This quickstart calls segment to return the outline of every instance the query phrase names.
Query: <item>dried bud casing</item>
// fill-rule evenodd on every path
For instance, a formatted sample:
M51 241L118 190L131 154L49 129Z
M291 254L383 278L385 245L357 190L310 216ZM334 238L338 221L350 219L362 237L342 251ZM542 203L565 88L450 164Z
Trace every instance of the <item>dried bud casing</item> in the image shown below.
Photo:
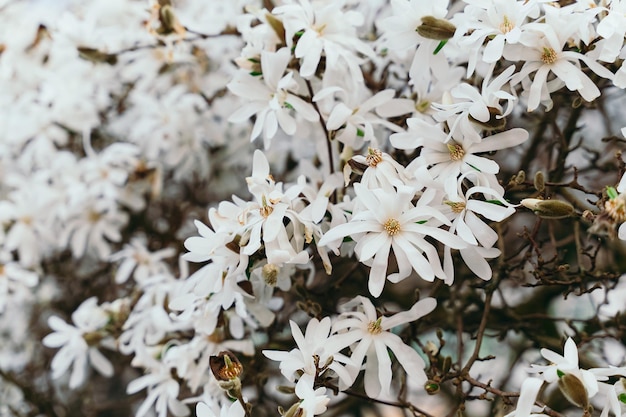
M456 28L453 24L446 20L436 18L432 16L424 16L422 19L422 24L415 29L419 35L427 39L440 40L440 41L447 40L454 36Z
M265 16L268 23L276 34L283 44L286 44L286 38L284 26L282 21L278 19L273 15L268 12Z
M239 377L243 371L243 366L236 356L231 351L222 351L216 356L210 356L210 368L213 374L218 381L229 381Z
M521 170L520 170L516 176L514 178L514 182L519 185L523 184L525 182L526 178L526 176L525 171Z
M551 219L563 219L572 216L575 212L574 208L571 204L564 201L556 200L545 200L530 198L522 200L520 203L524 206L534 211L535 214L542 218Z
M488 107L490 118L486 121L480 121L474 118L471 114L468 116L471 121L481 126L483 130L492 131L501 130L505 128L506 124L506 119L502 117L498 117L502 115L500 110L494 107Z
M586 410L589 406L589 402L588 393L582 381L576 376L570 373L565 373L558 379L558 385L561 391L568 400L573 404Z

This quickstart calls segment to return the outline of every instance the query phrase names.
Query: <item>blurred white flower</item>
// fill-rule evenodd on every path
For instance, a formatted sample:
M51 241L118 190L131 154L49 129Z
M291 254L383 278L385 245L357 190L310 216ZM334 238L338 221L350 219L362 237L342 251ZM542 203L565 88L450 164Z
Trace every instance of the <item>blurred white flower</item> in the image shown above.
M97 345L105 335L102 328L108 323L109 317L104 310L97 305L97 299L93 297L84 301L72 315L72 321L74 325L69 324L56 316L51 316L48 320L48 324L55 331L45 336L42 342L46 346L56 348L61 347L53 359L51 365L53 378L60 378L71 366L72 370L69 383L69 387L73 389L81 385L87 376L87 369L89 364L100 373L105 376L111 376L113 372L113 365L98 349Z
M294 74L290 71L284 74L291 58L291 51L287 48L282 48L276 52L262 51L261 56L262 80L241 70L228 85L229 90L234 94L250 101L232 114L229 119L230 122L243 123L255 114L256 119L250 137L252 141L263 132L265 149L269 148L271 139L276 135L278 126L290 136L297 132L297 122L290 113L292 109L306 120L311 121L316 121L320 118L313 106L294 94L298 88L298 84L294 79Z

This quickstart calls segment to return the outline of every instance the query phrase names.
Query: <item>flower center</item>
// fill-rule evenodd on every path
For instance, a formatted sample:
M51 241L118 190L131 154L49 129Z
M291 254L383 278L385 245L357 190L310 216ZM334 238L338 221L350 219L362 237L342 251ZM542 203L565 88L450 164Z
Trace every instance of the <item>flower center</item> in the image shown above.
M382 162L382 153L383 152L378 149L372 148L368 148L368 155L366 156L366 160L370 167L376 167L378 163Z
M262 197L262 204L259 210L262 217L267 218L273 211L273 207L267 204L267 200L264 194Z
M557 54L555 50L553 48L549 47L544 47L543 50L541 57L541 61L546 64L553 64L557 59Z
M608 200L605 204L605 209L609 216L617 222L621 223L626 221L626 196L621 195L616 198Z
M458 144L454 143L455 144L448 144L447 146L450 154L451 160L455 161L459 161L463 159L465 152L462 146Z
M500 31L504 34L505 34L511 31L515 27L514 23L509 20L508 16L504 15L503 20L499 27Z
M423 113L425 113L430 107L431 102L427 100L423 100L416 103L415 108L418 112Z
M278 276L279 270L278 266L273 264L267 264L262 267L262 276L264 281L267 285L272 287L276 285Z
M380 334L382 332L381 323L382 317L379 317L376 321L371 321L368 325L368 332L374 335Z
M384 223L383 227L388 234L388 235L393 236L400 232L400 224L398 220L394 219L389 219Z
M466 205L465 202L459 202L445 201L445 204L451 207L452 211L457 214L463 212L461 211L465 210Z

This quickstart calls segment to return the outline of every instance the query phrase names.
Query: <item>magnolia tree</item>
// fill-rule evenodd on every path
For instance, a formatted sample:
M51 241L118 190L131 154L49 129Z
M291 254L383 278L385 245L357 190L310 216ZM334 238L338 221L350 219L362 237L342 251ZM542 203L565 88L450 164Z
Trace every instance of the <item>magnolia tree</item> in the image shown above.
M90 0L0 0L0 409L0 416L285 416L623 416L626 412L626 284L619 279L626 270L626 179L623 159L626 94L626 0L388 0Z

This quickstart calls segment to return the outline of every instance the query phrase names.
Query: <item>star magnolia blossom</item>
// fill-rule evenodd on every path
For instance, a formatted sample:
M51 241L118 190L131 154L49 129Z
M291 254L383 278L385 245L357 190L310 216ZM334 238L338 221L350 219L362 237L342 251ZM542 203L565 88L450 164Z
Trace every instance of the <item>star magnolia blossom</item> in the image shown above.
M579 61L583 62L595 73L604 78L612 80L614 74L587 56L580 53L564 49L568 39L576 29L576 25L570 25L563 17L559 17L547 7L546 12L546 23L533 23L527 25L528 31L520 40L520 44L512 45L504 51L504 58L514 61L524 60L524 64L520 71L513 76L512 83L517 84L534 72L533 79L529 89L528 104L528 111L534 111L539 105L542 98L554 90L549 86L554 83L548 82L548 76L551 71L571 91L577 90L585 101L591 101L600 96L600 91L596 85L580 68Z
M261 52L261 63L263 83L256 77L249 74L242 70L228 85L229 90L236 95L243 97L251 101L233 113L229 118L229 122L240 123L248 120L252 115L257 115L250 137L252 141L264 131L264 146L269 149L270 141L277 132L278 125L286 133L290 135L295 134L297 126L295 119L290 114L292 109L306 120L317 121L319 117L313 106L294 94L298 87L292 72L284 73L291 58L291 54L288 48L283 48L274 53L267 51Z
M404 187L397 191L378 189L370 190L358 182L354 186L358 202L363 208L355 212L351 220L328 231L317 244L324 246L350 235L357 243L355 250L360 261L371 266L368 284L369 292L377 298L382 292L386 278L393 282L397 282L409 276L413 269L426 281L433 281L435 276L445 280L446 276L442 268L436 248L424 238L429 236L453 248L458 249L467 246L463 241L449 232L439 228L440 224L451 224L440 211L424 205L413 206L411 202L415 193L408 187ZM388 261L391 248L397 261L399 272L387 276Z
M414 149L422 146L420 156L408 165L407 170L414 172L425 166L429 166L428 171L433 178L443 182L449 178L455 178L464 173L472 172L485 178L490 185L497 186L497 181L493 175L499 172L499 166L495 161L475 154L499 150L516 146L528 140L528 132L520 128L515 128L484 138L479 142L474 142L470 137L453 135L450 141L448 136L442 129L441 125L434 125L419 119L409 119L407 122L409 126L409 131L405 133L399 133L391 135L390 139L393 146L399 149Z
M406 372L410 375L413 382L420 385L426 382L427 377L424 371L425 363L413 348L404 343L399 336L390 331L400 325L413 322L434 310L436 306L436 300L432 298L425 298L415 303L410 310L390 316L378 316L375 308L370 299L359 296L343 306L350 308L357 306L357 311L350 311L343 313L333 326L333 331L339 332L336 340L343 345L351 345L352 354L350 358L354 364L347 367L354 377L359 373L364 360L366 360L365 366L364 385L367 395L372 398L389 397L392 378L392 364L388 350L392 351L395 357Z

